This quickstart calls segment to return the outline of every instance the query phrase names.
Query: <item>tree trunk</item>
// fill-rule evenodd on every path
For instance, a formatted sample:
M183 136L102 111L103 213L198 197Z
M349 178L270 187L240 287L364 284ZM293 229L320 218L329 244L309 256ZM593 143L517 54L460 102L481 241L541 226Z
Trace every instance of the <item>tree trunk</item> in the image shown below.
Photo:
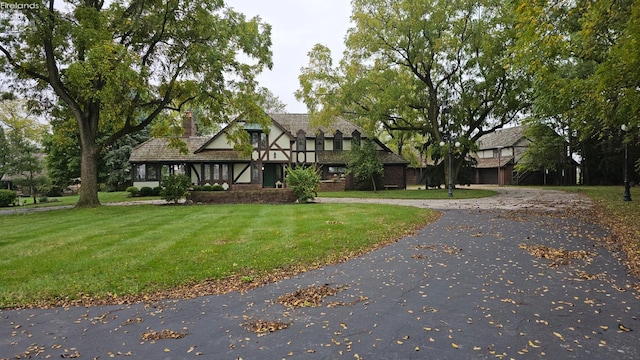
M98 170L97 165L98 161L99 147L96 143L96 132L98 123L99 111L99 105L95 104L91 108L87 117L79 121L79 126L81 149L81 185L79 191L80 198L75 206L81 208L96 207L101 205L98 196Z
M377 192L377 189L375 181L375 177L373 176L371 176L372 184L374 193L375 192Z

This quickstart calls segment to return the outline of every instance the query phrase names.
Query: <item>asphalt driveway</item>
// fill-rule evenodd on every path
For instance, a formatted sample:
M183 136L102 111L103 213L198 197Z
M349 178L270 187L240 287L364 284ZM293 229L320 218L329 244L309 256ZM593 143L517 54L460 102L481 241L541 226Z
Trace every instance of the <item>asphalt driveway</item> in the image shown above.
M354 260L318 269L247 292L144 304L0 311L0 358L68 358L97 359L120 358L155 359L462 359L506 359L537 358L560 359L640 359L640 337L638 280L628 276L615 251L607 249L597 240L607 235L604 229L569 217L561 210L567 207L589 206L589 202L578 196L564 198L555 193L539 192L524 194L506 188L492 203L482 199L456 202L410 204L443 209L443 217L416 234ZM282 296L312 287L333 289L334 295L326 296L317 307L289 307L276 301ZM260 334L253 331L258 324L268 324Z

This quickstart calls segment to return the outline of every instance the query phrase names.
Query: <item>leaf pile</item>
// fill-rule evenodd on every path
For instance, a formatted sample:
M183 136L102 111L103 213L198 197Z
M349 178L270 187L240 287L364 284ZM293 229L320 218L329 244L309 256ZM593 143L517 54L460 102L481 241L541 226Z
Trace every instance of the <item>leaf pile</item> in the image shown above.
M541 258L549 259L553 261L551 266L568 265L574 260L582 260L589 261L595 254L583 250L571 251L563 249L558 249L542 245L532 245L520 244L519 247L534 256Z
M262 320L258 319L242 324L243 327L252 332L259 334L269 333L288 328L292 323L287 323L280 321L266 320Z
M187 335L186 333L178 332L171 330L165 329L158 332L152 330L148 332L144 332L141 336L141 340L146 341L154 341L162 339L179 339L184 337Z
M283 305L291 308L310 307L315 307L320 306L324 298L328 296L333 296L343 289L332 288L329 284L319 285L297 290L291 293L285 294L278 297L277 302Z

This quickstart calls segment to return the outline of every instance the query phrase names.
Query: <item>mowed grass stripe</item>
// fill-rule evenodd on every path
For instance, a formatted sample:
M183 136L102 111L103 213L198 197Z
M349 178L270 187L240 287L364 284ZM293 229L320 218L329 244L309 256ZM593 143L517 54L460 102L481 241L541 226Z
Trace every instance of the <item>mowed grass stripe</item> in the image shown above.
M0 254L0 307L19 306L37 302L49 302L61 298L77 299L82 294L100 298L116 293L121 295L149 293L208 279L221 279L232 275L263 274L292 265L311 266L329 262L379 246L433 220L436 215L430 210L385 205L346 204L307 204L301 205L133 206L107 206L96 209L75 209L50 212L0 216Z

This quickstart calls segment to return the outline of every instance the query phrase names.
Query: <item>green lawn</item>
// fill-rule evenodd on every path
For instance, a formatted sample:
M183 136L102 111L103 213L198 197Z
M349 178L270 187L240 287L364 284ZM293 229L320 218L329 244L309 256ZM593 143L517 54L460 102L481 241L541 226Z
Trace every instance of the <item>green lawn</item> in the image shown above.
M27 198L22 196L21 200L27 200L26 207L30 208L37 207L45 207L67 205L75 205L79 199L79 195L69 195L71 196L53 197L48 198L49 202L44 203L38 202L37 204L33 204L33 198L31 197ZM141 200L160 199L160 196L150 197L140 197L130 198L128 192L99 192L98 195L101 203L105 203L122 202L136 200ZM6 209L8 208L0 208L0 210Z
M447 189L412 190L381 190L376 192L370 191L351 191L329 192L322 192L318 193L318 197L349 198L377 198L400 199L460 199L479 198L493 196L497 195L496 191L483 189L457 188L453 190L454 198L449 198Z
M30 304L59 304L61 299L72 300L85 296L96 298L147 294L209 279L219 279L246 274L247 281L256 276L289 267L304 268L332 262L366 251L393 240L435 219L437 213L423 209L380 205L332 204L305 204L300 205L130 206L111 206L92 209L70 209L52 212L32 213L0 216L0 254L0 308L23 306Z

